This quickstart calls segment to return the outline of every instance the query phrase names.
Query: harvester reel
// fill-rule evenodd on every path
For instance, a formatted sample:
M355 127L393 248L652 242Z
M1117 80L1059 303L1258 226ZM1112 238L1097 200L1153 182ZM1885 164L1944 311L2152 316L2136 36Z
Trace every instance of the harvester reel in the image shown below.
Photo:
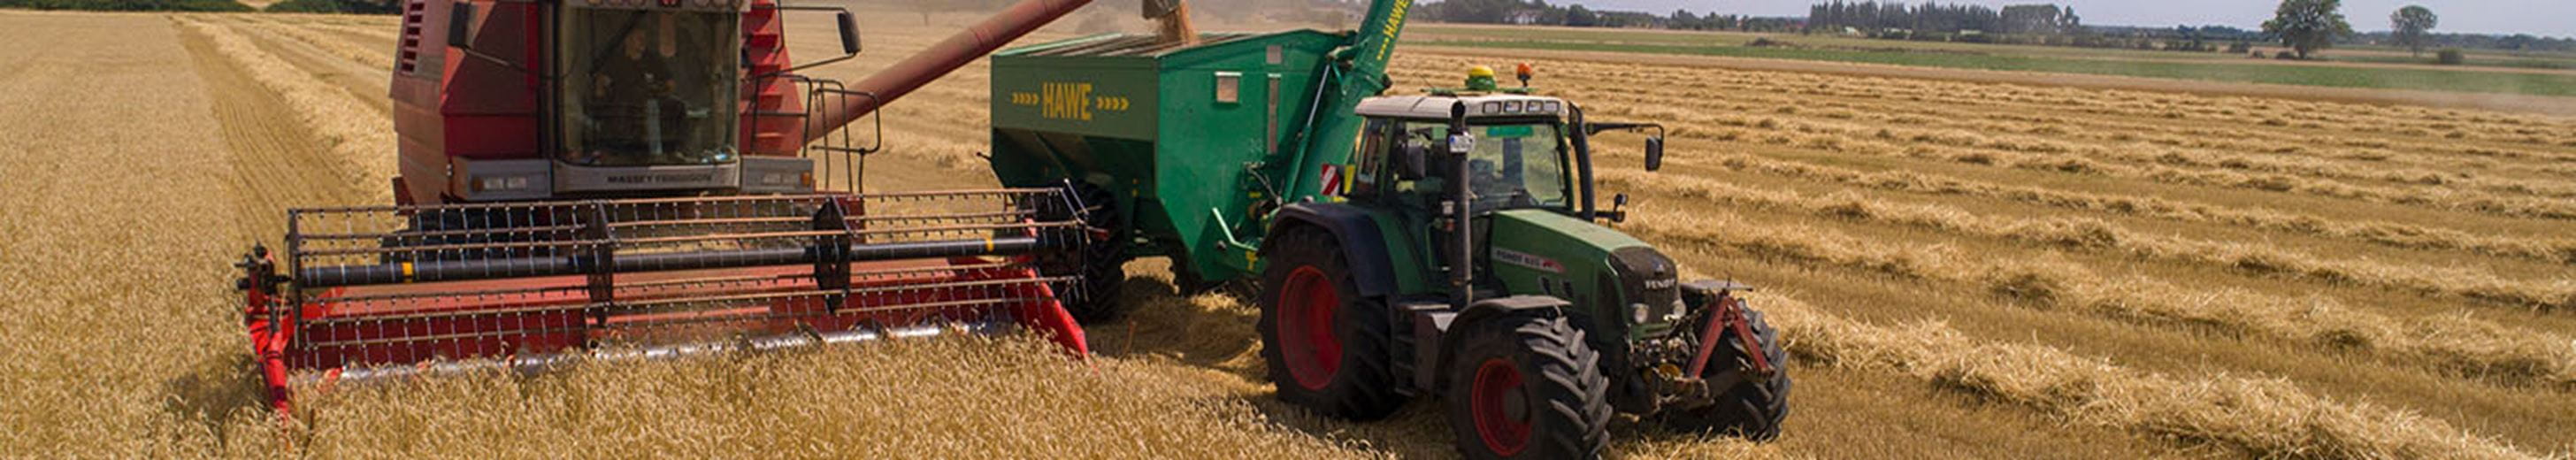
M422 206L404 218L404 227L391 235L379 238L379 244L386 248L427 247L541 242L573 239L577 236L546 228L559 220L571 220L567 217L523 209ZM548 256L556 253L556 248L545 246L526 247L420 251L388 251L381 254L380 262L391 263L443 260L469 260L514 257Z
M240 264L245 318L273 406L284 414L292 381L306 375L346 381L481 368L540 370L579 358L648 358L970 332L1034 331L1079 357L1089 349L1080 329L1047 287L1073 277L1049 274L1037 262L1077 250L1080 222L1068 219L1066 191L1055 189L998 189L844 195L692 197L495 204L301 209L289 211L286 249L272 259L258 248Z

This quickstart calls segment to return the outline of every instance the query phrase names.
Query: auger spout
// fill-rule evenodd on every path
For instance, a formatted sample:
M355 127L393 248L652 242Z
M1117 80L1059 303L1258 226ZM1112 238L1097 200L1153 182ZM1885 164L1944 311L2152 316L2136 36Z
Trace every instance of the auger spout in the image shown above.
M1090 3L1089 0L1024 0L997 14L878 72L848 87L850 91L866 96L830 96L818 107L813 108L814 114L804 134L808 142L814 141L951 72Z

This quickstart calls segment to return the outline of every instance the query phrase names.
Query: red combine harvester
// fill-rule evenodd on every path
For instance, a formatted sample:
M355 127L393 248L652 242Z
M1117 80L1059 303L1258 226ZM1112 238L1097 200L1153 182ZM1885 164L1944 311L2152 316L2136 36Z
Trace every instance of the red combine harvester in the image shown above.
M257 247L241 261L246 320L272 405L286 415L293 382L375 378L471 368L539 370L577 359L613 360L1018 328L1042 332L1076 356L1087 352L1083 335L1064 303L1092 301L1073 291L1085 244L1099 234L1084 224L1089 208L1067 187L859 194L863 154L843 128L889 102L1087 3L1083 0L1027 0L853 86L796 73L803 69L851 58L861 51L849 10L784 6L772 0L408 0L391 90L401 151L394 206L289 210L282 252ZM805 64L789 62L781 15L798 11L837 13L843 56Z

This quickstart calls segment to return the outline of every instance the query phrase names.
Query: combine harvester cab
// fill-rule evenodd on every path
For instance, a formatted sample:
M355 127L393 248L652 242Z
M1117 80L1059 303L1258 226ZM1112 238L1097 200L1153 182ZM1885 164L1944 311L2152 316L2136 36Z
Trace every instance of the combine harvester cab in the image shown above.
M297 382L359 380L473 369L542 370L579 361L610 361L966 332L1035 331L1080 357L1089 351L1060 287L1082 284L1078 268L1095 233L1086 223L1092 208L1068 183L1010 189L863 193L862 155L845 129L881 107L1088 3L1084 0L1025 0L850 85L800 74L800 70L853 58L861 51L852 13L840 7L783 5L775 0L598 1L404 0L402 39L391 83L401 171L392 206L289 210L281 250L258 247L238 262L246 325L273 406L283 417ZM840 56L799 64L788 59L784 14L796 11L838 13Z

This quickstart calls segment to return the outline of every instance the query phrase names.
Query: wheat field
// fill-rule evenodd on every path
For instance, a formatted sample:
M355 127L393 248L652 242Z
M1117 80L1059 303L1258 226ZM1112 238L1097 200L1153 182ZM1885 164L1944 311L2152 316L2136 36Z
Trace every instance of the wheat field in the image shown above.
M1634 135L1600 139L1603 190L1631 195L1632 219L1615 227L1656 243L1694 274L1763 286L1752 302L1784 330L1801 389L1783 437L1771 444L1665 434L1638 420L1614 425L1614 455L1641 458L1808 457L2134 458L2138 457L2531 458L2576 456L2576 119L2509 112L1785 72L1643 62L1611 56L1539 61L1538 88L1584 105L1596 119L1659 121L1671 129L1665 170L1645 173ZM591 457L1446 458L1451 440L1435 400L1368 424L1322 419L1270 399L1249 302L1229 293L1175 297L1162 260L1134 262L1125 318L1089 328L1098 357L1072 362L1020 337L951 339L604 366L533 376L469 375L302 392L295 423L281 425L260 405L227 263L255 242L275 242L287 207L385 203L394 166L385 79L395 41L394 18L278 15L65 14L0 11L0 174L0 329L0 456L203 457ZM984 184L986 70L980 62L885 109L888 152L871 158L871 189L904 190ZM868 55L819 75L852 81L936 40L975 15L906 13L859 2ZM1447 86L1469 65L1509 66L1509 52L1397 49L1396 88ZM793 20L790 44L818 56L836 47L826 16ZM1066 38L1091 26L1058 26L1031 39Z

